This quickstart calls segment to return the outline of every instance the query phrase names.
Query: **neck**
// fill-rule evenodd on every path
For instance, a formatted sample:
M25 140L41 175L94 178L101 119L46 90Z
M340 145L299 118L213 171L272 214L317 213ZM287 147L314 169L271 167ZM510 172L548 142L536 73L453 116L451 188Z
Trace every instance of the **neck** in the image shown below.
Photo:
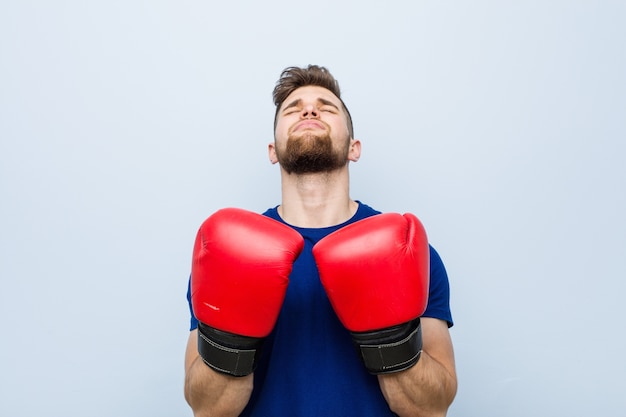
M349 180L347 166L339 170L330 172L300 175L288 174L281 170L282 193L282 203L278 210L284 221L294 226L315 228L332 226L349 220L357 210L358 204L349 197Z

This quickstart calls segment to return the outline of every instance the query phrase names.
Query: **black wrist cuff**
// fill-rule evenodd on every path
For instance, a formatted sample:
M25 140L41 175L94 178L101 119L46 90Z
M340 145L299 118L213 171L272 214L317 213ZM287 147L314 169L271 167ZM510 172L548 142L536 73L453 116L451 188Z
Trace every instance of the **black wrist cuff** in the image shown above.
M221 331L206 325L200 322L198 326L198 351L203 361L210 367L218 372L238 377L245 376L251 374L255 369L264 339L243 336Z
M367 370L372 374L383 374L403 371L415 365L419 360L422 349L422 338L420 320L418 318L404 324L385 329L370 332L352 333L353 341L358 352Z

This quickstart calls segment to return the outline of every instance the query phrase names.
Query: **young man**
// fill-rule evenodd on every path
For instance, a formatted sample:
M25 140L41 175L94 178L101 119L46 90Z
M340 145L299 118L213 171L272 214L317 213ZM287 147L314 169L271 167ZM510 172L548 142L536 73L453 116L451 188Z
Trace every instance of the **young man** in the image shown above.
M219 210L204 223L198 233L188 294L192 319L186 354L185 397L196 416L444 416L456 393L456 377L453 350L448 328L452 326L447 273L438 254L427 242L420 223L413 215L382 214L349 196L349 163L358 161L361 151L361 141L354 139L351 116L341 98L339 85L325 67L309 66L284 70L275 88L275 141L268 146L270 163L280 164L282 203L260 215L236 209Z

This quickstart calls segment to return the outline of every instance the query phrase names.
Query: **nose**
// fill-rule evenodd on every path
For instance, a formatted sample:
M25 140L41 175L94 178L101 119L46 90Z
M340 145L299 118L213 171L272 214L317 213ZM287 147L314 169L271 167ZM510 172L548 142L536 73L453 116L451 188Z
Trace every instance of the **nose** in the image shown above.
M301 117L307 119L313 118L317 118L319 116L319 112L315 105L313 104L308 104L303 107L301 114Z

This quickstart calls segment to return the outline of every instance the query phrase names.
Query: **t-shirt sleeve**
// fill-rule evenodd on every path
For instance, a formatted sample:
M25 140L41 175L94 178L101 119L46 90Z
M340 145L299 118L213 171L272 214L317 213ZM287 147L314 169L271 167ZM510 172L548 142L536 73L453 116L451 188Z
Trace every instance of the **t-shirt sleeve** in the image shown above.
M422 317L438 318L447 322L449 327L453 327L453 321L450 306L450 288L448 276L445 267L441 258L434 248L430 245L430 280L429 297L427 307Z
M192 306L191 297L191 275L188 282L187 297L190 314L190 331L195 330L198 326L198 321L194 314Z

